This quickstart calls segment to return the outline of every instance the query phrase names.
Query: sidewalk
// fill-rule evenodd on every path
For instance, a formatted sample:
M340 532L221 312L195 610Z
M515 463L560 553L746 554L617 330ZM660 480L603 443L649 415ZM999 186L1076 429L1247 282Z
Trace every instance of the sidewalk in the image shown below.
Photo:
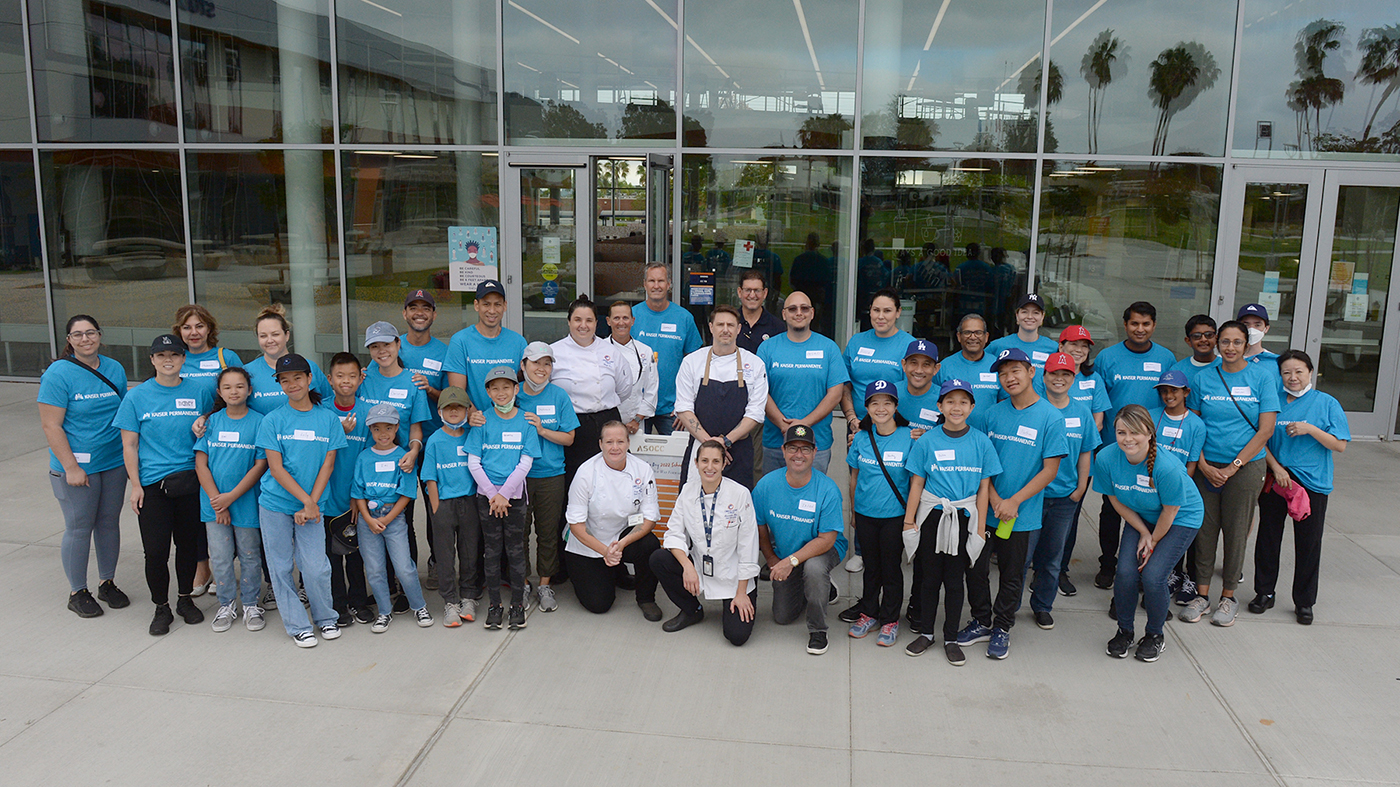
M772 624L770 589L760 589L759 624L743 649L722 641L715 602L704 624L670 635L644 620L627 592L606 616L586 614L565 584L557 613L533 614L522 632L417 627L401 615L383 636L358 625L309 652L292 646L274 611L262 633L175 624L168 637L151 638L136 516L126 512L117 582L134 600L130 608L85 621L68 612L58 550L63 524L46 475L47 455L30 384L0 384L0 523L0 589L8 600L0 649L0 779L5 785L124 784L549 785L903 784L1280 785L1400 784L1400 528L1400 445L1357 442L1339 461L1337 490L1331 499L1316 624L1297 626L1285 589L1277 608L1260 617L1242 610L1233 629L1169 622L1166 653L1156 664L1111 660L1102 651L1115 629L1106 612L1110 592L1093 588L1095 524L1085 517L1072 575L1081 593L1057 599L1054 631L1039 631L1023 608L1006 662L987 660L981 645L969 649L967 666L953 669L936 647L917 660L903 654L907 630L892 650L849 638L830 606L831 649L821 658L806 655L804 628ZM1292 551L1286 538L1281 587L1292 577ZM859 576L836 571L844 597ZM1252 555L1240 596L1251 596ZM210 618L217 602L207 596L197 600ZM442 601L430 592L430 609L439 617ZM832 470L844 488L844 464ZM667 618L675 610L658 594Z

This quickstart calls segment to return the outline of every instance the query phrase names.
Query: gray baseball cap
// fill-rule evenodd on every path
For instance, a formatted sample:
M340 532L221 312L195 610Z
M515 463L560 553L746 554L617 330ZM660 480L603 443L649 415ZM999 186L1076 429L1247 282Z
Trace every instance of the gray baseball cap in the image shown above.
M390 342L399 339L399 335L398 331L393 324L385 321L378 321L367 327L365 335L364 347L368 347L375 343L384 342Z
M484 380L484 385L489 385L492 381L499 380L508 380L514 383L518 382L516 371L510 367L504 366L498 366L489 371Z
M371 407L365 419L365 425L368 426L380 423L398 425L400 420L399 410L392 405L381 403Z

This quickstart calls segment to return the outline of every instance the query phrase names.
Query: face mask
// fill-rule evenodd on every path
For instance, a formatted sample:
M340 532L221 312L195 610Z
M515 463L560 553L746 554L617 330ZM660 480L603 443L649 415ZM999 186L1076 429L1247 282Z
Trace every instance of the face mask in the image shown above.
M549 382L537 386L527 376L523 382L526 392L535 395L540 393Z
M505 405L493 403L497 412L503 415L510 412L515 406L515 399L513 396Z
M1313 389L1314 385L1310 382L1306 387L1298 391L1288 391L1289 394L1295 398L1301 397Z
M1265 335L1264 331L1259 330L1255 328L1247 328L1247 341L1249 345L1257 345L1261 343Z
M465 415L460 421L454 423L445 418L442 418L443 423L447 426L455 429L460 428L465 424L468 419Z

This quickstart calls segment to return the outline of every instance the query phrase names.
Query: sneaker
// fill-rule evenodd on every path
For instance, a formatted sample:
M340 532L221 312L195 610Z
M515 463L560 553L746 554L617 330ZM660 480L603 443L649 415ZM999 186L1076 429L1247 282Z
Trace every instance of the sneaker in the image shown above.
M662 610L654 601L637 601L638 605L645 619L650 622L659 622L662 617Z
M1234 625L1236 615L1238 606L1238 602L1233 597L1222 597L1219 602L1211 619L1211 623L1216 626L1227 627Z
M393 598L392 610L393 614L405 614L410 611L410 606L406 596L400 593Z
M881 626L880 633L877 638L877 646L890 647L894 645L897 639L899 631L899 622L892 622Z
M1059 580L1059 593L1064 596L1071 597L1077 595L1077 588L1070 579L1067 573L1061 573Z
M356 607L352 605L348 608L357 623L365 625L369 625L375 620L376 616L368 607Z
M522 596L522 607L527 613L534 606L534 589L532 583L527 581Z
M846 562L844 566L845 570L850 573L857 573L863 571L863 559L861 555L855 554L850 557Z
M420 584L424 590L435 591L439 588L438 580L435 561L430 558L427 564L426 572Z
M70 595L67 608L75 613L81 618L91 618L103 615L104 611L88 590L84 588Z
M351 626L355 623L355 619L348 606L337 611L337 625L342 628Z
M460 619L465 622L474 622L479 604L479 599L464 599L461 606Z
M277 610L277 603L274 591L269 586L260 599L258 606L265 610Z
M964 653L958 643L954 642L947 642L945 645L945 656L950 664L954 666L961 666L965 665L966 661Z
M828 605L835 605L839 599L839 592L834 580L831 582L828 600Z
M993 631L988 644L986 654L988 658L1001 660L1006 658L1009 654L1009 645L1010 639L1008 631L996 627Z
M1113 619L1117 620L1116 598L1110 599L1110 605L1108 609L1108 616Z
M521 604L512 604L508 614L508 626L510 630L517 630L526 628L526 612L525 605Z
M975 620L971 620L958 634L956 639L957 645L965 647L973 644L990 641L992 630Z
M461 608L459 604L449 602L445 605L443 623L444 627L454 628L460 627L462 623L461 614Z
M318 641L312 632L306 631L297 634L293 636L294 641L297 646L301 648L312 648L318 646Z
M265 616L265 612L261 606L256 605L251 607L244 607L243 614L245 622L245 627L250 631L260 631L266 626Z
M1202 596L1198 595L1188 603L1182 611L1178 613L1178 618L1182 621L1188 623L1194 623L1199 621L1203 615L1209 613L1211 606L1209 600Z
M371 626L371 632L376 634L383 633L388 629L392 621L391 615L385 614L379 614L375 619Z
M1036 624L1041 630L1050 630L1054 628L1054 621L1053 617L1049 611L1037 611L1033 613Z
M828 650L828 644L827 633L823 631L819 631L810 633L807 649L807 653L813 655L822 655Z
M1106 654L1111 657L1122 659L1127 657L1127 652L1133 641L1134 637L1133 632L1124 630L1120 628L1106 646Z
M1275 598L1274 594L1261 594L1256 595L1247 605L1248 611L1254 614L1262 614L1269 609L1275 607Z
M1174 593L1179 590L1183 582L1186 578L1185 574L1175 569L1173 569L1169 574L1167 585L1168 593Z
M328 624L320 627L320 631L323 639L330 640L338 639L341 635L340 628L335 624Z
M220 606L212 622L212 631L221 633L228 631L239 617L238 612L234 604Z
M167 603L156 606L154 614L148 630L150 635L155 636L163 636L169 633L170 627L174 620L174 615Z
M537 591L537 606L540 612L551 612L557 609L558 605L553 588L550 586L541 586Z
M1101 568L1094 578L1094 585L1099 588L1104 589L1108 589L1112 587L1114 582L1116 572L1114 568Z
M192 598L188 596L180 596L177 601L175 611L184 621L188 625L196 625L203 622L205 618L204 614L195 604Z
M113 580L107 580L100 583L97 595L97 599L107 604L111 609L119 609L127 607L130 605L129 597L116 586Z
M868 635L870 631L876 627L877 621L873 618L867 615L861 614L857 620L849 629L849 636L852 638L863 638Z
M492 604L488 608L484 626L488 630L501 630L504 613L503 607L499 604Z
M847 623L854 623L862 617L861 608L861 603L857 602L838 614L838 619Z
M913 657L920 656L934 644L934 639L919 634L906 647L905 651L906 655Z
M1139 641L1135 656L1137 660L1150 663L1159 659L1165 648L1165 641L1164 634L1147 634Z
M434 624L434 620L426 606L413 611L419 627L430 627Z

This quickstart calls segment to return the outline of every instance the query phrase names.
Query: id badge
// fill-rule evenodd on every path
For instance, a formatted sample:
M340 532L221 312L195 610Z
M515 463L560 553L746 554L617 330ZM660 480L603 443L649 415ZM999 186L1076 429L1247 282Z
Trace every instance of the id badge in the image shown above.
M628 516L627 525L628 523L629 528L633 528L641 526L644 522L644 517L641 513L637 513Z
M714 577L714 565L713 558L709 555L704 555L702 558L702 572L705 577Z

